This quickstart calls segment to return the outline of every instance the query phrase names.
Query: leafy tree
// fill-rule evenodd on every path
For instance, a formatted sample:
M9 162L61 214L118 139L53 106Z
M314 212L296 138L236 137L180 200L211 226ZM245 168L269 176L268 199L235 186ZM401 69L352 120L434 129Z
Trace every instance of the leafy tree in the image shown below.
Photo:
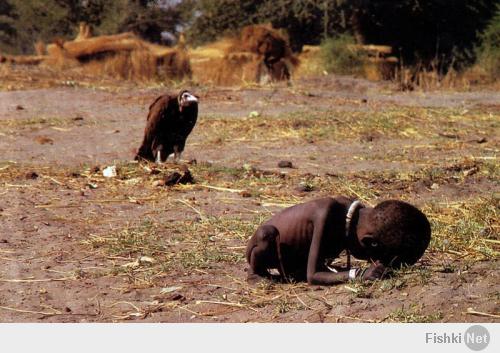
M474 57L474 45L479 41L478 34L483 30L493 14L497 0L397 0L261 0L201 0L194 3L194 9L191 13L191 25L188 29L189 38L197 44L213 40L218 36L238 29L248 24L270 22L275 27L287 29L293 50L300 50L303 44L318 44L327 37L346 33L354 35L358 42L391 45L404 62L410 64L418 62L425 65L437 60L444 67L470 62Z
M16 33L14 25L15 20L15 16L13 12L13 7L5 0L0 0L0 51L3 51L9 49L13 46L14 42L14 38Z
M57 38L69 39L75 37L80 22L86 22L92 26L95 34L113 34L125 31L132 31L147 40L159 43L162 31L169 31L175 33L177 24L181 22L181 15L176 6L168 1L138 0L0 0L0 37L1 49L14 53L29 53L33 51L33 43L39 40L46 42L50 42Z
M72 25L68 20L70 9L66 5L61 3L56 0L32 0L28 1L20 0L8 0L15 14L16 20L13 25L16 32L15 42L17 46L16 51L23 53L33 52L33 43L39 40L45 41L49 41L56 37L63 37L71 34L74 30Z
M188 22L188 29L187 33L189 42L196 45L212 41L221 35L228 34L237 30L246 25L259 22L258 9L266 0L205 0L193 1L189 0L182 3L180 8L183 18Z
M445 67L451 64L458 65L457 57L463 63L471 62L473 58L473 47L478 41L478 33L482 31L494 13L495 4L498 0L455 0L451 1L443 0L401 0L396 2L389 0L357 0L352 3L355 18L358 26L357 30L361 33L364 40L369 43L390 45L398 52L405 62L411 64L417 62L428 64L436 61Z
M156 1L143 1L137 0L135 1L129 1L125 17L119 24L118 29L120 32L125 31L131 31L152 42L161 42L161 34L164 30L175 34L177 25L180 21L180 13L174 6L160 7Z
M478 58L478 62L481 67L483 67L493 80L498 80L500 77L500 5L498 5L494 16L485 30L480 36L481 40L481 45L476 49Z

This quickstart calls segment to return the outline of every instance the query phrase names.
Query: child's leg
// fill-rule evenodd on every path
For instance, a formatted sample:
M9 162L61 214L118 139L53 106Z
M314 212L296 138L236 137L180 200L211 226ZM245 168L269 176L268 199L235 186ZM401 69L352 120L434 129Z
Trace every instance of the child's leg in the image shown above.
M279 265L276 243L276 239L279 235L278 231L274 226L268 225L264 225L259 227L248 243L246 253L247 260L250 266L248 273L248 280L255 280L259 277L269 277L268 269L275 268Z

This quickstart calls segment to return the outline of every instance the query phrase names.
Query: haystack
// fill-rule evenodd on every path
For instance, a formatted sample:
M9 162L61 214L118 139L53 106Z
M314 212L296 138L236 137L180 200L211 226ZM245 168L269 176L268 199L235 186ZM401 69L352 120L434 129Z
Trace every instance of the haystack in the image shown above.
M383 45L350 45L351 49L365 54L366 58L364 66L364 76L368 79L373 81L388 80L393 80L396 76L396 70L399 62L398 58L391 56L392 52L392 47Z
M292 53L286 37L268 25L252 25L243 28L237 38L225 38L217 42L190 51L194 76L200 82L226 85L247 83L251 82L264 83L270 81L289 80L294 67L298 64L298 60Z
M105 74L120 78L140 80L159 79L181 79L192 74L187 52L184 47L170 48L146 42L132 33L92 37L90 28L86 23L81 23L79 32L75 40L71 41L56 40L45 47L43 43L36 43L35 48L38 53L47 53L47 55L27 56L1 56L0 61L18 64L42 64L52 68L64 69L77 68L88 74L99 75Z
M392 47L388 46L387 45L349 45L348 47L351 51L362 53L364 58L363 62L362 73L363 77L374 81L387 80L391 80L395 78L399 62L397 57L391 56L392 52ZM299 55L300 64L296 71L296 77L309 77L327 73L324 67L324 62L321 53L321 46L312 46L304 45L302 51Z
M299 78L315 76L325 74L325 69L322 60L320 52L321 50L320 46L304 45L301 52L298 56L300 62L299 66L295 69L295 77Z
M180 79L191 74L189 59L185 50L177 48L164 47L143 41L132 33L122 33L122 34L85 38L81 35L79 40L65 42L61 47L54 43L46 47L50 57L49 61L61 67L68 66L73 66L75 61L82 67L84 71L93 74L106 74L120 78L146 80L155 78L166 79Z
M4 55L0 54L0 63L4 63L22 65L37 65L41 63L46 57L47 56L39 55Z

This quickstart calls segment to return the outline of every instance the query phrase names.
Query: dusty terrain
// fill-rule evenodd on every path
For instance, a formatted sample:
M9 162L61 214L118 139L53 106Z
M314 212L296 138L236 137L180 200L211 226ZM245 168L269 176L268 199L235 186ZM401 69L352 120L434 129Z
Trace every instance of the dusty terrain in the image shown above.
M167 164L159 167L131 162L141 139L148 105L160 93L181 88L179 84L169 87L141 85L115 81L95 82L86 78L50 77L17 69L0 77L0 322L374 322L499 322L499 163L500 93L491 91L404 93L389 85L350 78L330 76L275 86L234 88L189 86L201 98L199 121L189 139L181 165ZM262 221L283 207L321 196L342 194L356 197L371 205L388 198L399 198L417 204L430 218L434 234L430 249L416 266L396 272L392 278L374 283L357 283L328 287L273 283L251 286L246 283L244 250L247 239ZM187 164L196 183L171 187L155 186L155 181ZM116 164L119 176L104 179L102 169ZM283 170L276 165L281 160L290 160L295 167Z

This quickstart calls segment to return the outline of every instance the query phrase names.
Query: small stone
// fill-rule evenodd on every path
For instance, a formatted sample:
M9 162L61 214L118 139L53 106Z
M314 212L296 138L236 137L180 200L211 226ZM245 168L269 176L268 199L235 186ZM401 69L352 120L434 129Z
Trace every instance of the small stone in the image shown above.
M249 113L248 117L251 118L256 118L260 116L260 113L257 111L253 111Z
M35 139L36 142L43 145L48 144L52 145L54 142L51 138L44 136L37 136Z
M286 160L282 160L278 162L278 167L281 168L293 168L293 163L290 161Z
M314 190L314 187L311 185L305 183L301 183L296 187L296 191L303 192L310 192Z
M186 298L182 295L178 293L174 293L170 295L167 299L171 301L184 301L185 299Z
M251 197L251 193L245 190L240 192L240 196L241 196L245 198Z
M16 106L16 110L23 110L26 108L22 107L24 106L18 105Z
M26 175L26 179L33 179L33 180L38 178L40 176L34 171L30 172L29 171Z
M111 178L116 177L117 175L117 171L116 166L112 165L114 166L109 166L104 169L102 173L104 177Z

